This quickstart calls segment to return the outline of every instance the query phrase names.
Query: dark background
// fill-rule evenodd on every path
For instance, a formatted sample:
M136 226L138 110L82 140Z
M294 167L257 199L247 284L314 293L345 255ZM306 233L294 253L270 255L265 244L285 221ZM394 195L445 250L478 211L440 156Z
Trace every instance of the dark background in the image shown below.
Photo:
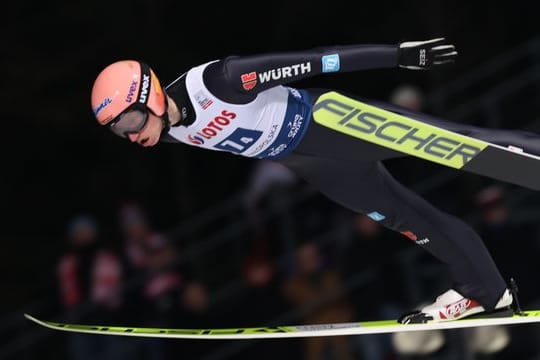
M163 144L150 149L143 149L118 138L95 124L89 104L90 90L95 76L108 63L124 58L138 58L150 63L164 84L168 83L192 66L227 55L301 49L324 45L362 43L394 43L407 40L423 40L443 36L457 46L460 56L454 65L426 72L391 69L332 75L311 79L300 85L329 86L383 99L400 83L413 82L426 92L446 86L445 82L538 35L538 16L534 2L482 2L394 1L354 2L347 1L193 2L163 0L147 1L94 1L81 3L64 1L31 2L22 1L3 3L1 29L3 74L0 86L2 105L2 241L0 261L3 277L1 293L1 313L11 313L49 289L47 282L61 248L66 222L76 212L90 212L96 214L106 230L113 227L117 207L124 199L137 198L148 208L157 227L170 228L188 216L243 188L253 164L251 160L180 145ZM504 125L511 127L516 125L509 120Z

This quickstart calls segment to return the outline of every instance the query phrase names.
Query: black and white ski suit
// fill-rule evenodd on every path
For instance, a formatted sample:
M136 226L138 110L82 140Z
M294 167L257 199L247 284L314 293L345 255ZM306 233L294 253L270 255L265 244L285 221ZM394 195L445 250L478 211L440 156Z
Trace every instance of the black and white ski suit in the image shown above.
M464 296L478 300L489 312L508 287L479 235L464 221L438 209L394 179L382 162L387 159L407 156L402 153L334 131L315 122L312 118L313 105L320 95L331 89L300 89L287 85L293 82L325 73L347 72L379 68L396 68L398 64L398 45L351 45L310 49L303 51L265 54L249 56L232 56L200 65L191 69L166 87L166 92L177 103L183 118L180 124L173 127L162 137L162 141L176 141L212 150L225 151L248 157L270 159L284 164L335 202L356 212L366 214L386 227L401 233L428 251L448 266L454 282L453 287ZM344 94L360 101L430 124L501 145L513 144L535 154L540 154L540 142L535 134L481 128L450 122L424 114L413 112L392 104Z

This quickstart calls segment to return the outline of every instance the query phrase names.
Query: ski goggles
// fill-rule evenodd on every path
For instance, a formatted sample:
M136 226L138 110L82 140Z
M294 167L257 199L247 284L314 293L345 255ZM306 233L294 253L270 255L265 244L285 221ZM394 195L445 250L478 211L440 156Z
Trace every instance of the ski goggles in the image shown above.
M148 109L143 104L135 103L129 107L112 121L109 124L109 129L115 134L121 137L126 138L131 134L136 134L144 129L148 122Z

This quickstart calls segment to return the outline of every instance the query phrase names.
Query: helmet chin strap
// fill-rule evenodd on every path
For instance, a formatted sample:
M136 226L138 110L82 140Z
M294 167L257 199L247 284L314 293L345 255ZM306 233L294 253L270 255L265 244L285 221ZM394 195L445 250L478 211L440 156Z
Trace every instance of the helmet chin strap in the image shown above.
M162 137L169 132L171 126L170 123L168 113L166 110L165 112L160 118L160 119L162 123L162 130L160 136L161 137Z
M164 114L160 117L160 119L162 123L162 130L160 135L160 139L161 138L166 134L168 133L171 127L168 111L169 107L168 97L165 92L165 110Z

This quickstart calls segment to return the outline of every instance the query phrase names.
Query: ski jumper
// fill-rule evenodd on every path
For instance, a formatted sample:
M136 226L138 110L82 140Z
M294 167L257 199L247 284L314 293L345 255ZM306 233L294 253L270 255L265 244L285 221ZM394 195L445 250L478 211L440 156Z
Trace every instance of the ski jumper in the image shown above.
M288 86L291 82L326 73L347 72L379 68L396 68L398 64L398 45L351 45L312 49L296 52L272 53L243 57L232 56L194 67L166 87L167 94L175 101L182 115L182 121L169 129L160 140L168 142L180 142L210 150L225 151L243 156L273 160L285 165L314 186L323 194L337 203L356 212L365 214L389 229L399 232L422 247L448 266L454 282L453 287L463 295L478 301L487 311L491 311L507 287L497 267L479 235L465 222L438 209L394 179L384 166L382 160L406 156L402 153L334 131L311 120L313 107L320 95L334 90L326 89L301 89ZM342 95L446 129L504 146L516 145L533 154L540 154L540 142L537 135L523 132L487 129L455 123L412 111L390 104L340 92Z

